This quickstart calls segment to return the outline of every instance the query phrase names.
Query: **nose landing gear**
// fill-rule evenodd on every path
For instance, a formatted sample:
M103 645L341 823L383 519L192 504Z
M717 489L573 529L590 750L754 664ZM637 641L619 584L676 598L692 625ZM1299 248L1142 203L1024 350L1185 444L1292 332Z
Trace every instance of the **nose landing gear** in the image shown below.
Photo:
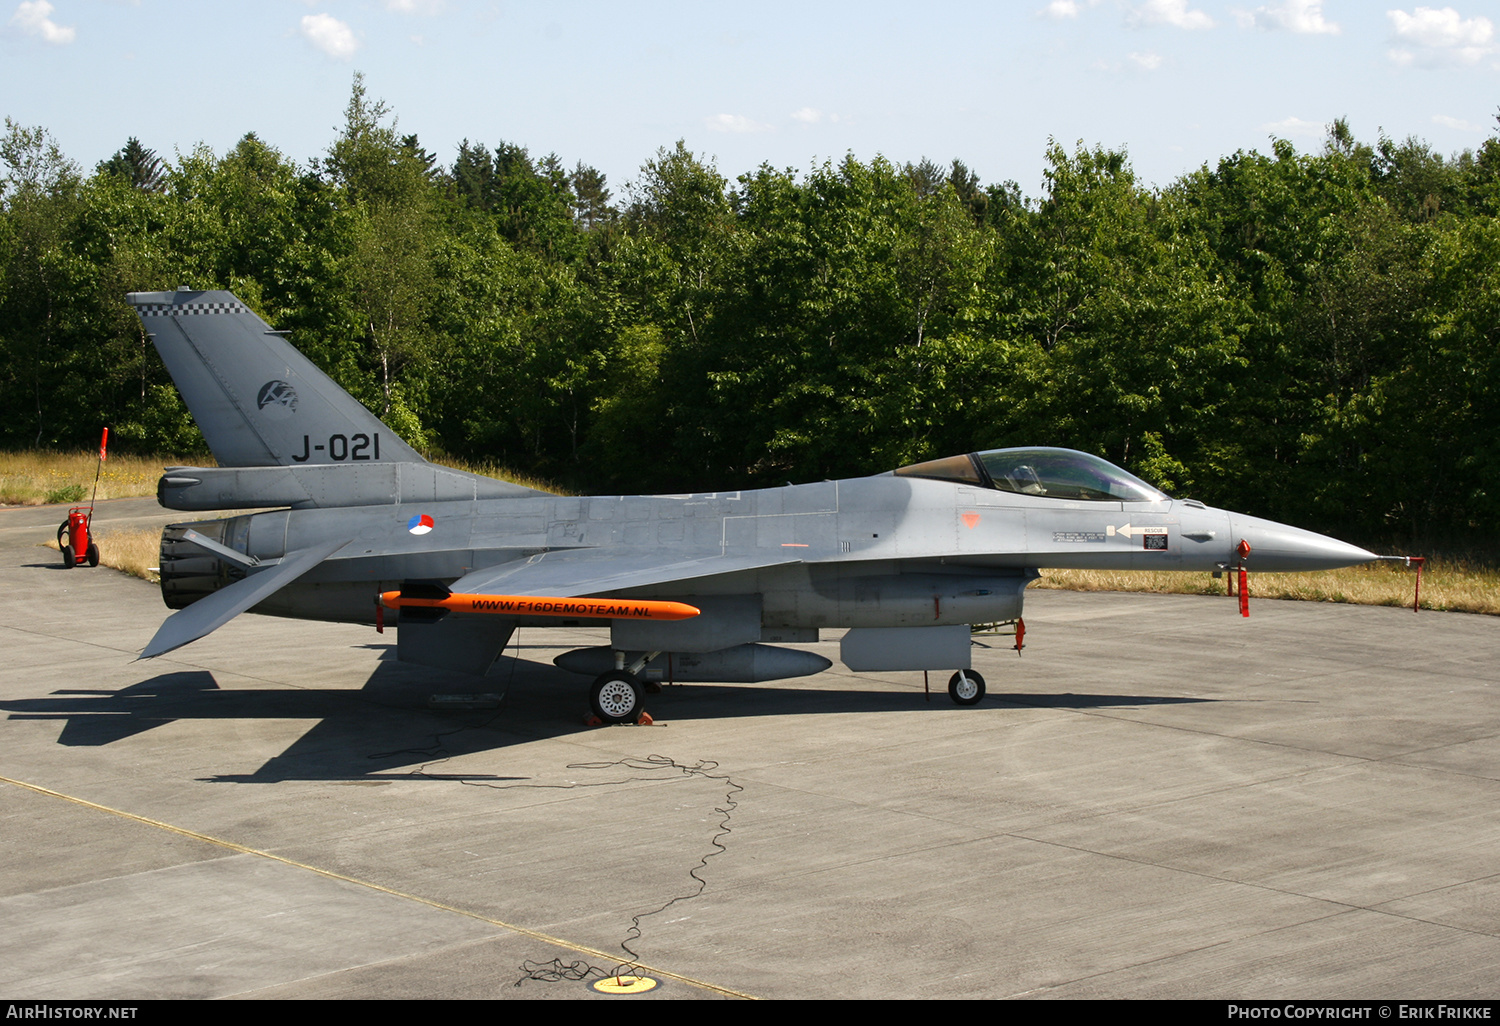
M970 706L979 703L986 693L985 682L982 676L976 671L970 669L956 671L950 679L948 686L949 695L953 702L961 706Z

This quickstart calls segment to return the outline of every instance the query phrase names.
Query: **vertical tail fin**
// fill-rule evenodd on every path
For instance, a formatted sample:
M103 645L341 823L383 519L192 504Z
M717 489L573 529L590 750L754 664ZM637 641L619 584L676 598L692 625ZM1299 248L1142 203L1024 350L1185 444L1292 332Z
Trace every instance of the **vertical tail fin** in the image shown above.
M229 291L174 291L128 295L219 464L225 467L297 466L369 461L421 463L425 461L389 428L290 345Z

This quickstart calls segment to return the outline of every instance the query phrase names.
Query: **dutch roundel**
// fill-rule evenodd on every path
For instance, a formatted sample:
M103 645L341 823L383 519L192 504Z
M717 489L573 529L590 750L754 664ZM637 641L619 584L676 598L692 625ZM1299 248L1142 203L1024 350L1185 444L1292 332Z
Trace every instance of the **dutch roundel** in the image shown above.
M432 531L435 525L432 516L425 514L420 514L411 517L408 522L407 529L413 535L424 535Z

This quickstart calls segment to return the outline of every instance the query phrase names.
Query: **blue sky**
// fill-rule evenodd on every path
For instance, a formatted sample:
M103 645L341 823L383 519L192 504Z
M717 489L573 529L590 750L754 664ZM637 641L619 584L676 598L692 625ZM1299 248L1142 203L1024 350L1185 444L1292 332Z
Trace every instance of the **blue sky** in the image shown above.
M1357 138L1418 136L1445 154L1476 146L1493 131L1500 100L1500 2L1437 7L1304 0L1031 0L1025 3L681 3L507 3L488 0L215 0L0 0L0 115L49 129L67 155L88 170L134 135L167 158L201 143L221 153L249 130L300 163L322 154L337 134L355 70L429 150L450 163L460 141L520 143L537 156L555 151L569 167L580 159L605 171L617 197L645 160L680 138L731 178L764 163L803 170L828 159L965 160L985 183L1014 179L1029 196L1040 193L1047 139L1127 148L1140 179L1158 185L1239 149L1267 150L1273 135L1316 150L1328 120L1347 115Z

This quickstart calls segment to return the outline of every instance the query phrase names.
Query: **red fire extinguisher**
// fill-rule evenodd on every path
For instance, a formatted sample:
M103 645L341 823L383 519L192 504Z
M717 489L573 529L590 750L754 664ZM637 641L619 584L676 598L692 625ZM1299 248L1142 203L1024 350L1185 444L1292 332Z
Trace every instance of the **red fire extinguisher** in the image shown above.
M91 522L102 462L106 459L108 428L104 427L101 439L94 491L89 507L77 506L69 509L68 518L58 527L57 538L64 568L71 568L86 561L90 567L96 567L100 560L98 546L91 537Z

